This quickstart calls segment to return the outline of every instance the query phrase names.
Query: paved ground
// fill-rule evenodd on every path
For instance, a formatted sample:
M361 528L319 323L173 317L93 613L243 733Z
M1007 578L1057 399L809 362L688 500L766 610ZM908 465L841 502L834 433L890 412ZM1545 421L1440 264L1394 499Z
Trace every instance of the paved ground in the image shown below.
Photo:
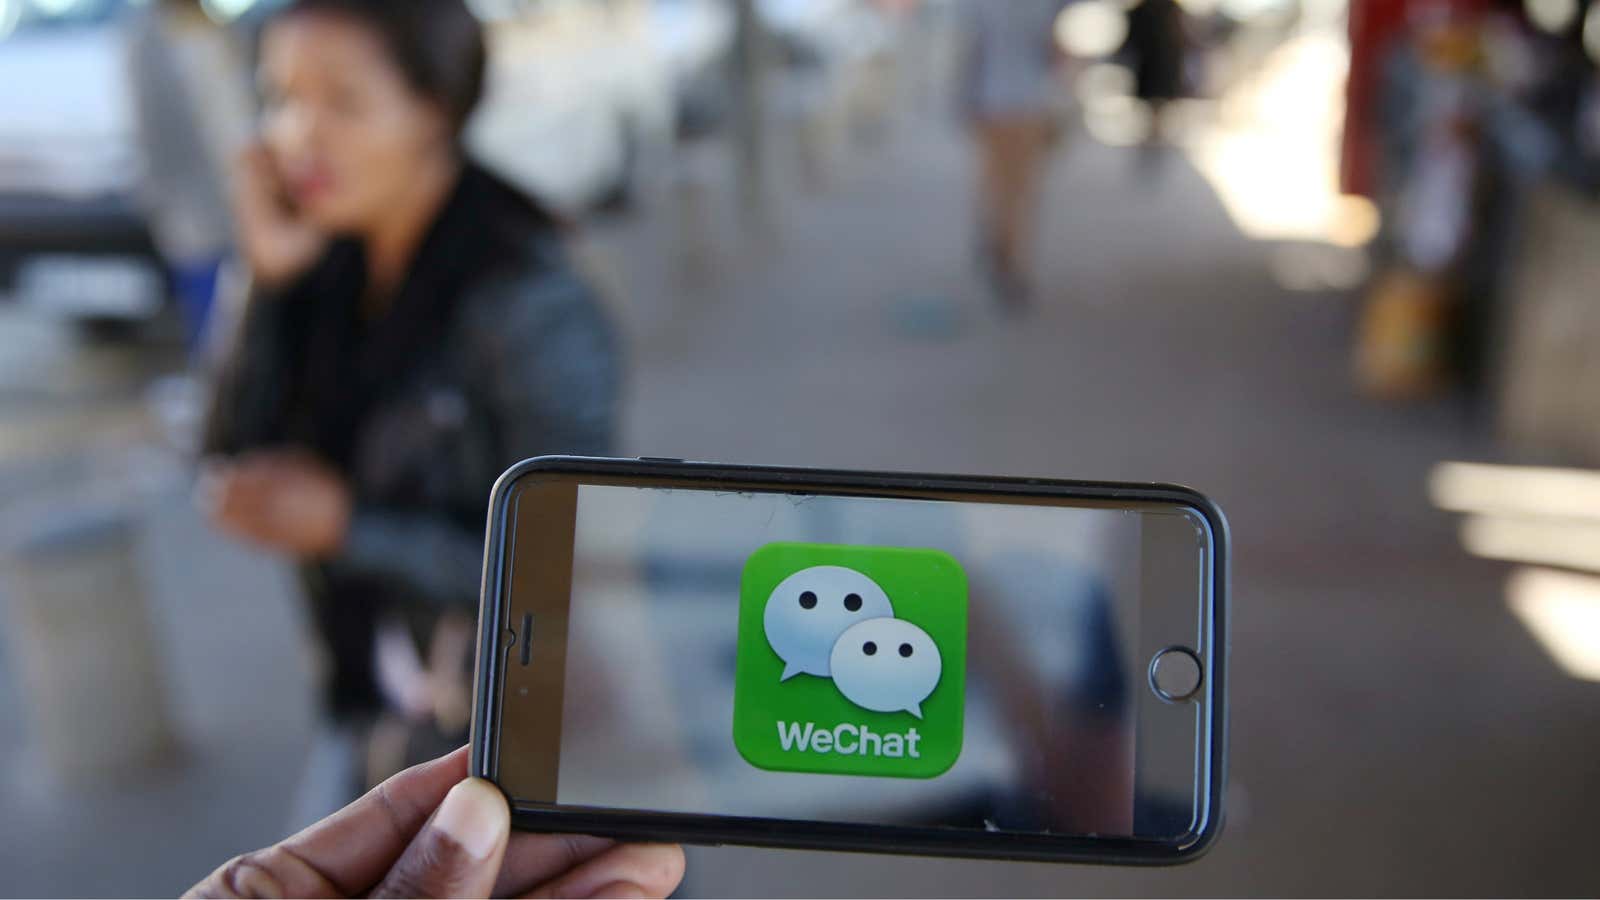
M643 334L631 448L650 454L851 466L1186 481L1215 495L1230 515L1237 544L1232 822L1216 852L1193 868L1146 872L877 859L728 849L696 851L693 889L710 893L1103 894L1564 892L1592 888L1600 869L1578 850L1600 834L1586 802L1600 782L1591 749L1600 731L1600 687L1564 678L1503 607L1500 568L1468 559L1455 546L1450 519L1427 507L1422 482L1435 460L1489 453L1453 407L1393 411L1353 397L1345 377L1352 312L1348 297L1284 293L1267 277L1268 248L1239 238L1204 183L1184 165L1155 182L1135 177L1128 154L1080 143L1062 162L1052 185L1040 313L1022 322L992 317L969 278L962 156L956 144L924 138L896 143L819 196L788 200L774 256L717 292L651 292L656 272L629 286ZM949 340L905 337L905 306L948 299L964 327Z
M770 242L753 244L718 193L695 197L693 217L667 203L642 220L596 231L591 247L632 337L634 364L626 452L739 461L1185 481L1212 493L1230 514L1237 546L1230 824L1214 854L1190 868L1145 871L898 859L732 849L694 849L686 894L836 895L1585 893L1600 877L1589 850L1600 836L1590 801L1600 790L1600 687L1563 677L1504 608L1500 567L1468 560L1455 546L1451 520L1427 507L1422 480L1435 460L1490 454L1454 410L1377 408L1352 395L1344 373L1352 316L1348 297L1281 292L1268 277L1268 248L1240 238L1203 181L1180 162L1158 178L1137 174L1129 154L1080 143L1069 149L1050 188L1039 312L1021 321L995 317L969 274L965 153L952 135L920 127L842 161L822 191L801 192L780 164ZM22 734L4 729L0 864L6 891L30 895L175 892L218 860L280 831L309 734L297 618L271 565L216 549L182 512L181 491L168 482L143 506L168 536L147 549L166 586L156 589L181 682L192 747L185 759L136 783L70 796L35 785ZM38 430L35 407L11 402L0 430L11 447ZM0 321L1 359L27 331ZM13 721L21 690L0 692L0 715Z

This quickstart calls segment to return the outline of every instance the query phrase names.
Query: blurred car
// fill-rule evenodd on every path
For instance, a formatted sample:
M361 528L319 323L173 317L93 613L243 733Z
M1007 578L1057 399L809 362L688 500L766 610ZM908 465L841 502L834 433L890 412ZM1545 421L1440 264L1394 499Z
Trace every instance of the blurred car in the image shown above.
M492 58L484 102L471 126L467 142L479 158L510 180L568 214L579 215L597 207L625 204L636 188L642 159L670 143L676 111L668 67L651 33L648 0L478 0L471 5L487 24Z
M30 5L15 1L0 5L0 84L8 87L0 92L0 298L95 324L144 320L156 315L167 301L167 277L135 198L138 164L132 108L122 64L121 38L115 21L119 3L59 1Z

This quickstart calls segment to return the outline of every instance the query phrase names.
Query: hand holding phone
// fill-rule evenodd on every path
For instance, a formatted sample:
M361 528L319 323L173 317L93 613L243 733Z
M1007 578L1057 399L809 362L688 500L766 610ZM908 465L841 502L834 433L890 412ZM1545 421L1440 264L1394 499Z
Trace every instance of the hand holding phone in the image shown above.
M1219 509L1202 495L1176 486L825 471L644 460L545 457L520 464L501 477L491 501L474 706L472 770L507 792L518 827L654 839L1112 863L1180 863L1197 857L1219 833L1224 766L1228 530Z
M683 853L677 846L624 844L582 835L511 835L506 801L492 785L466 777L465 747L442 758L407 769L337 813L268 848L233 858L185 893L185 897L437 897L523 896L560 897L668 896L683 875Z

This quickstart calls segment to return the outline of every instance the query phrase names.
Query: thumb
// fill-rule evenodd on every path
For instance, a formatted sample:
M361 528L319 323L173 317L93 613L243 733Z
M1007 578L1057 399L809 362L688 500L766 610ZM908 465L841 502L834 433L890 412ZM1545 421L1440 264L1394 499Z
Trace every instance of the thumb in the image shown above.
M453 787L373 893L372 897L416 897L420 898L487 897L495 883L509 834L509 812L505 799L498 789L485 780L470 777Z

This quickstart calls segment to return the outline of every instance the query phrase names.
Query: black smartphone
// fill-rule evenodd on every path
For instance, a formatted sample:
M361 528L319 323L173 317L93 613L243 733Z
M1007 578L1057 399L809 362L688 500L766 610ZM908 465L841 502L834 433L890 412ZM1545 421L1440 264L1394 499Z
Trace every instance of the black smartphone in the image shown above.
M519 828L656 840L1106 863L1176 863L1196 858L1218 834L1225 773L1228 533L1221 510L1195 490L1169 485L832 471L641 459L540 457L507 470L493 489L485 560L470 768L506 792Z

